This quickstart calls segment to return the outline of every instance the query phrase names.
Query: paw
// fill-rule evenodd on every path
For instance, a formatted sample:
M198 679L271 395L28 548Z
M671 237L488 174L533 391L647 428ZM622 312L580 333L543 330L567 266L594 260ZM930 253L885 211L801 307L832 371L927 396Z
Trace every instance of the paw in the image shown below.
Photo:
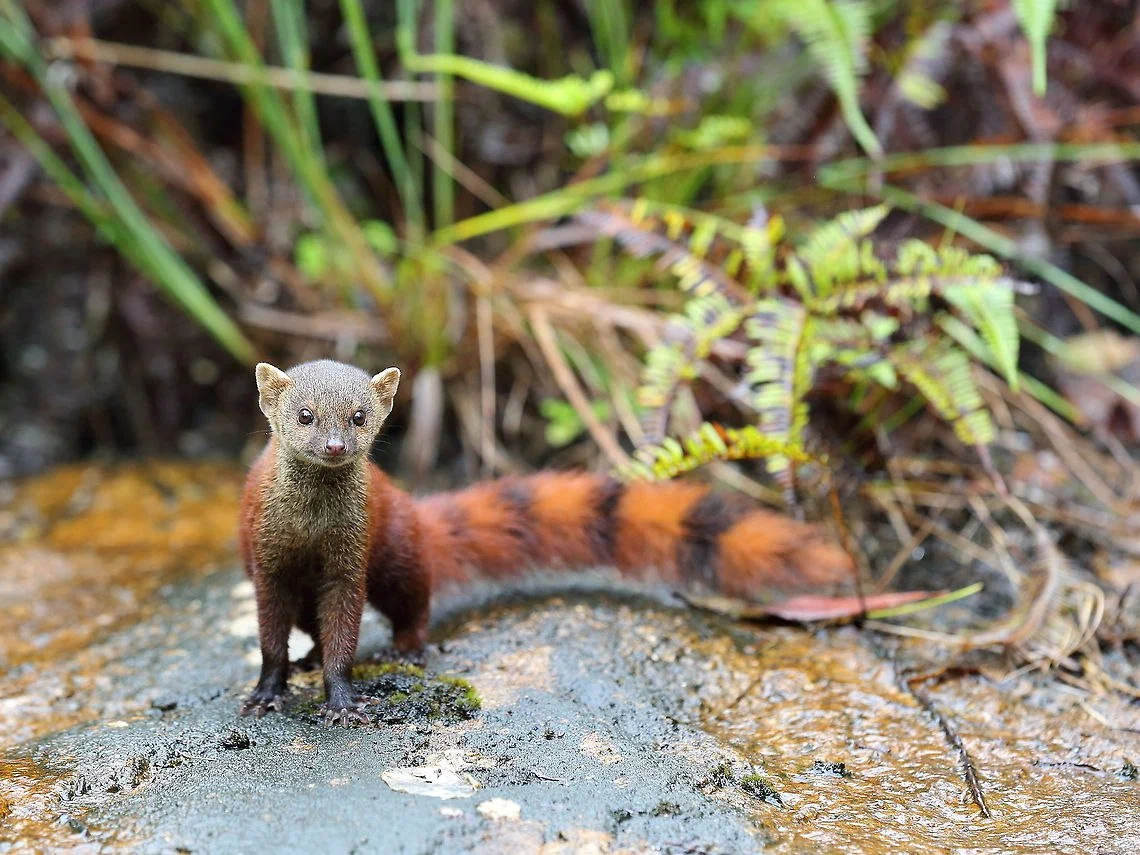
M420 667L425 667L427 663L427 651L423 648L407 648L392 644L381 649L372 659L382 662L394 662L413 665Z
M266 692L256 691L239 706L239 715L244 716L254 715L258 720L271 711L283 712L285 705L286 695L282 693L274 694Z
M329 726L339 724L344 727L355 725L367 725L372 723L365 711L366 703L364 699L359 698L347 706L324 704L322 710L324 723Z

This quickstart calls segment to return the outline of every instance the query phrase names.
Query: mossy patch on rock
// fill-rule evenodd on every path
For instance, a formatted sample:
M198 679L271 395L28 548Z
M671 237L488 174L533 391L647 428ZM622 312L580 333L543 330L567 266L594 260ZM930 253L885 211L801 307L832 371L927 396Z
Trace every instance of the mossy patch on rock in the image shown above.
M425 669L412 663L402 662L384 662L378 663L370 662L356 665L353 669L353 680L362 681L374 680L387 675L398 674L421 678L426 676Z
M741 789L746 793L758 799L774 806L783 807L783 802L779 794L758 774L750 774L743 777L740 782Z
M482 705L473 684L457 676L430 674L416 664L398 663L367 663L353 668L353 687L359 695L368 699L365 711L374 725L410 722L454 722L472 718ZM315 686L299 686L297 698L290 707L291 712L303 718L318 721L322 719L321 706L324 699L320 688Z
M712 768L701 783L701 786L716 789L724 788L736 783L736 777L729 762L722 762Z

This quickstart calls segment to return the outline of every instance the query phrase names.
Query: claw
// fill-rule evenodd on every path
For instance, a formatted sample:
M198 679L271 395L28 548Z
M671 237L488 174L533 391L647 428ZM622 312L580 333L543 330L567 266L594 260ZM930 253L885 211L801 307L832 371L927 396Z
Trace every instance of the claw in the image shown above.
M239 708L239 715L243 716L254 715L258 720L271 711L283 712L285 705L285 694L266 695L255 691Z
M348 727L352 725L365 725L370 724L370 720L364 710L366 705L363 701L357 701L349 707L333 708L326 704L323 708L323 718L326 725L332 725L339 724L344 727Z

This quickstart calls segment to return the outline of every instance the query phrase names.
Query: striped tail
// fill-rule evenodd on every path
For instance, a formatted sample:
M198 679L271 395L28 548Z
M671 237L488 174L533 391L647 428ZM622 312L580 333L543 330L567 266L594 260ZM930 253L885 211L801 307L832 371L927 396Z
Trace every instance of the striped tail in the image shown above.
M752 599L769 590L819 589L852 578L851 558L813 527L753 506L742 500L717 494L698 484L679 482L625 484L612 478L581 472L551 472L480 483L462 491L426 497L416 503L434 589L479 578L504 579L523 576L535 568L583 569L614 565L625 577L658 579L679 586L702 585L730 596Z

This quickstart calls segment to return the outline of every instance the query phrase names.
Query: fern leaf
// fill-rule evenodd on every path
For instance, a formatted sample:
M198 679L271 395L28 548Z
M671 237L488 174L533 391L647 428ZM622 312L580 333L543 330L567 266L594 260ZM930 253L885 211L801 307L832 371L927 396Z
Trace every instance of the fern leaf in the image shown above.
M745 311L731 303L724 295L715 292L687 301L683 315L673 315L667 329L669 342L652 348L647 355L642 382L637 394L638 403L647 410L642 427L651 442L663 438L667 429L670 412L680 386L698 377L700 361L705 359L716 342L733 334L744 323Z
M838 99L846 122L853 135L867 154L876 159L882 155L882 148L859 106L859 80L867 68L866 50L871 32L871 4L865 0L780 0L776 5L777 12L802 39L815 62L821 67Z
M679 440L667 439L656 445L649 445L639 448L632 462L618 472L625 480L667 480L715 461L733 461L776 457L801 463L816 460L798 445L781 441L765 434L751 425L738 429L720 427L706 422L697 430Z
M714 240L719 237L724 221L710 215L696 214L689 216L675 209L665 210L660 218L652 214L647 200L637 200L627 211L618 203L601 203L594 209L578 213L577 219L603 235L613 238L632 255L639 258L657 257L659 266L676 276L682 291L701 296L717 291L741 300L747 296L743 287L724 267L708 259Z
M743 280L753 294L767 293L775 286L775 276L776 248L784 236L784 224L782 218L776 216L769 219L763 209L759 209L742 231L739 240L743 258L748 268L745 277L737 277Z
M972 445L988 445L994 439L994 428L972 374L972 366L968 355L949 341L939 338L913 341L892 350L889 357L899 374L908 380L923 396L939 415L951 424L960 441Z
M886 267L875 257L871 245L863 241L882 221L890 211L886 205L848 212L814 229L795 254L810 273L812 289L796 283L800 276L792 271L791 261L788 272L793 276L793 283L802 294L809 290L817 297L828 297L837 286L865 277L880 281L886 278Z
M805 341L811 341L811 318L801 305L785 300L772 298L759 301L755 313L746 321L746 332L756 345L749 350L746 360L748 368L745 379L752 389L751 402L759 414L759 428L762 434L782 442L801 444L807 424L808 410L802 399L810 389L813 377L813 368ZM788 457L775 454L768 459L768 469L787 488L793 479Z
M1014 285L1006 279L976 284L955 284L942 289L943 296L953 305L966 315L985 341L998 368L1011 388L1017 392L1019 385L1018 362L1020 338L1014 311Z

